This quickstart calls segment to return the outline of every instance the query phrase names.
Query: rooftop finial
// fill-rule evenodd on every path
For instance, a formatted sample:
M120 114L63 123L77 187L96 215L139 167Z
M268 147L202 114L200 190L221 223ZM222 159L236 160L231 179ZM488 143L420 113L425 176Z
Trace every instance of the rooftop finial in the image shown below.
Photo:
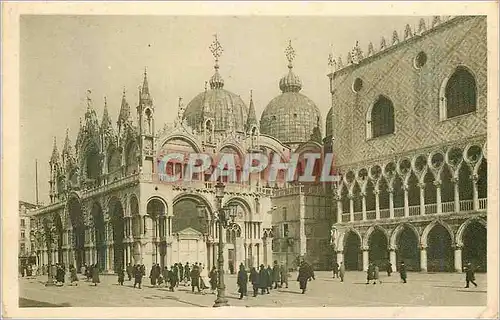
M124 98L126 94L126 89L124 85L122 95Z
M251 88L250 93L250 100L253 100L253 91Z
M205 91L207 91L207 87L208 81L205 81L205 86L204 87Z
M104 96L104 101L105 107L107 104L107 98L108 97Z
M144 70L144 75L146 78L147 74L147 67L145 67Z
M295 57L295 51L293 47L292 48L291 40L289 40L289 43L286 49L285 50L285 54L288 61L288 63L289 61L288 68L293 68L293 64L292 63Z
M218 40L217 34L214 34L214 40L210 46L210 49L213 55L215 60L215 64L214 68L217 69L219 68L218 62L223 52L223 49L219 41Z
M334 70L335 72L337 68L337 64L334 58L333 51L333 45L330 45L331 49L328 58L328 66L332 69L332 73Z

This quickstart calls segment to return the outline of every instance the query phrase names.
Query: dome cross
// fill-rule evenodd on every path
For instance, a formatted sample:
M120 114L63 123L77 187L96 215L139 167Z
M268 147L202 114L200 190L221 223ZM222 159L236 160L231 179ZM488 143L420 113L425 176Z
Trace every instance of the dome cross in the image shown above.
M289 40L289 43L285 50L285 54L287 59L289 63L288 67L291 68L293 67L292 63L296 55L294 48L292 47L291 40Z
M223 51L223 48L218 39L217 34L214 35L214 40L210 46L210 50L215 60L215 68L218 68L218 63L219 59L222 55Z

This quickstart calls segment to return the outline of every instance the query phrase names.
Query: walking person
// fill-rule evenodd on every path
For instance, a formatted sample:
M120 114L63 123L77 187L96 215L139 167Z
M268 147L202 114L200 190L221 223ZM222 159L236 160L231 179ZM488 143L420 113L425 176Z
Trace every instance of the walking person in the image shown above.
M200 284L202 292L204 293L206 289L209 289L209 283L210 281L208 275L208 271L206 267L206 266L201 265L201 262L200 264Z
M174 292L175 287L178 285L179 279L178 272L176 271L177 269L174 264L171 268L171 269L168 274L169 281L170 287L170 291L173 292Z
M302 261L299 268L299 272L297 280L299 283L301 291L302 289L302 294L305 294L307 287L307 283L312 279L314 279L314 273L311 266L306 262Z
M466 277L466 284L465 288L469 288L469 283L473 283L476 288L478 286L475 281L475 271L471 263L469 261L464 268L465 269Z
M282 262L280 269L280 287L282 288L284 283L286 286L287 289L288 287L288 271L286 267L285 267L283 263Z
M366 284L369 284L372 279L373 281L374 275L374 267L373 263L369 263L368 267L366 273L367 271L367 280ZM374 283L375 285L375 282Z
M258 276L259 282L259 288L261 289L261 293L262 295L265 293L269 294L269 277L270 277L268 272L263 264L261 264Z
M134 269L131 263L129 263L127 267L127 270L126 270L128 278L128 281L131 281L132 276L134 271Z
M338 278L339 276L339 265L336 260L333 264L333 278Z
M211 293L215 293L216 288L217 290L218 278L218 274L215 264L209 274L210 281L209 279L210 285Z
M73 285L78 285L78 281L79 281L77 274L77 271L74 265L70 265L69 269L70 273L70 284Z
M142 279L143 275L141 266L137 265L134 268L133 274L134 276L134 287L135 289L138 284L138 288L141 289Z
M401 280L404 282L402 283L407 283L407 273L406 266L402 260L400 263L399 271Z
M386 267L386 271L388 276L392 276L391 275L393 271L391 262L388 261Z
M190 273L191 281L191 288L193 293L194 293L194 289L197 288L197 292L201 292L199 283L200 281L200 271L198 266L197 263L193 266L193 267Z
M120 265L117 272L118 276L118 283L121 285L123 285L125 276L125 272L121 266Z
M92 282L93 282L96 287L99 282L100 284L99 271L97 264L94 264L92 268Z
M274 263L272 271L272 280L274 284L274 289L277 289L279 285L280 288L282 286L279 284L281 279L280 278L280 269L277 260L275 260Z
M250 274L249 280L252 284L253 288L253 297L256 297L258 293L259 285L259 274L256 270L255 267L252 267Z
M382 281L380 279L379 273L379 269L378 265L374 263L373 270L373 280L374 280L373 284L376 284L377 280L381 285Z
M273 286L273 280L274 282L273 275L273 271L270 265L269 264L266 270L268 274L267 281L268 279L267 287L268 285L269 290L272 290Z
M186 265L184 267L184 275L179 275L184 279L185 285L189 285L190 277L191 270L190 269L189 262L186 262Z
M344 282L345 270L345 266L343 262L340 262L339 271L340 282Z
M178 281L179 279L177 286L179 285L179 281L180 282L183 280L184 276L184 268L182 264L183 263L175 263L174 266L178 271Z
M243 297L247 295L247 291L248 275L242 262L240 265L238 274L237 279L237 284L239 288L238 291L240 294L239 300L243 299Z

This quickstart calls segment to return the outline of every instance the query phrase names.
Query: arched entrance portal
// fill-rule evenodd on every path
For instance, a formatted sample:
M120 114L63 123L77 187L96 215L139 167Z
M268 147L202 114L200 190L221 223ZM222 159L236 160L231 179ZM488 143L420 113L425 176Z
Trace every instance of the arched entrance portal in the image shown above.
M478 222L474 221L467 226L464 232L463 237L463 244L464 244L462 253L463 265L470 261L477 271L483 272L487 272L487 230L485 226Z
M91 215L93 220L94 230L94 238L96 249L96 253L97 263L100 270L105 270L106 266L105 262L106 260L106 245L105 241L106 239L105 226L103 212L100 206L96 202L92 208Z
M164 202L158 199L151 199L147 204L147 213L150 218L152 222L153 252L152 262L160 264L160 267L163 269L165 265L166 247L167 225L166 222L166 208Z
M362 267L361 260L362 262L362 257L360 257L361 253L360 249L361 241L360 237L353 231L349 231L346 237L345 243L344 256L344 262L346 270L360 270Z
M420 271L420 262L419 241L417 235L413 230L406 226L405 226L400 233L397 243L397 263L404 262L406 266L408 271Z
M116 273L119 268L123 269L125 267L124 252L124 211L121 202L116 198L110 201L109 209L110 215L110 221L112 229L113 251L113 269Z
M428 235L427 246L428 244L427 253L428 271L433 272L449 272L453 271L453 260L452 241L450 235L448 231L445 227L440 224L436 224L430 231Z
M180 199L174 202L173 208L172 229L172 233L175 239L172 245L172 263L178 262L184 264L188 262L192 264L199 262L206 266L207 262L207 249L204 234L207 234L207 227L206 218L200 218L198 212L198 205L201 200L189 196Z
M387 237L382 230L378 229L374 229L376 230L370 235L369 242L369 261L374 263L381 267L385 266L389 259L388 254L388 242Z
M74 260L76 265L76 269L80 271L82 266L86 263L85 258L85 227L83 218L83 214L80 202L77 198L73 197L68 200L67 205L71 224L72 228L72 239L74 251Z
M55 215L55 222L54 220L55 225L55 229L57 237L56 245L57 255L57 260L59 263L63 263L63 248L62 250L63 242L63 230L61 218L59 214Z

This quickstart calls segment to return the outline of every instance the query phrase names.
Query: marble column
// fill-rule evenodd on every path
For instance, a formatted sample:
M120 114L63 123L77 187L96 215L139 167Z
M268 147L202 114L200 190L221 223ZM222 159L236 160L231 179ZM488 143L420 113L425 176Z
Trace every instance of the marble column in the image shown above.
M478 176L477 174L473 174L471 178L472 179L473 187L473 210L475 211L479 210L478 190L477 182L478 180ZM458 182L457 183L458 185Z
M421 246L420 251L420 271L423 272L427 272L427 246Z
M460 212L460 205L459 186L459 182L458 178L452 178L451 180L453 184L454 188L454 212L456 213Z
M343 251L337 251L336 254L337 263L339 263L339 264L344 261L344 255Z
M366 193L361 193L362 201L362 220L365 221L367 220L366 205Z
M404 215L405 217L409 217L409 208L408 191L408 187L407 185L403 185L404 195Z
M462 245L457 245L455 246L454 255L454 268L456 272L462 272Z
M393 270L396 270L397 266L396 253L396 248L394 247L390 247L389 250L389 258L390 262L392 265Z
M390 219L393 219L394 217L394 203L393 199L394 199L393 189L392 188L388 190L389 192L389 211Z
M374 191L375 197L375 206L376 220L380 220L380 203L379 194L379 190L375 189Z
M425 215L425 183L418 183L418 185L420 192L420 203L419 201L420 209L420 215Z
M342 203L340 198L336 198L337 206L337 223L341 223L342 221Z
M350 222L353 222L354 220L354 204L353 197L352 195L348 195L349 201L349 205L350 209L349 207L350 212L349 210L350 216Z
M441 196L441 181L434 181L434 185L436 186L436 200L437 212L438 214L442 213Z

